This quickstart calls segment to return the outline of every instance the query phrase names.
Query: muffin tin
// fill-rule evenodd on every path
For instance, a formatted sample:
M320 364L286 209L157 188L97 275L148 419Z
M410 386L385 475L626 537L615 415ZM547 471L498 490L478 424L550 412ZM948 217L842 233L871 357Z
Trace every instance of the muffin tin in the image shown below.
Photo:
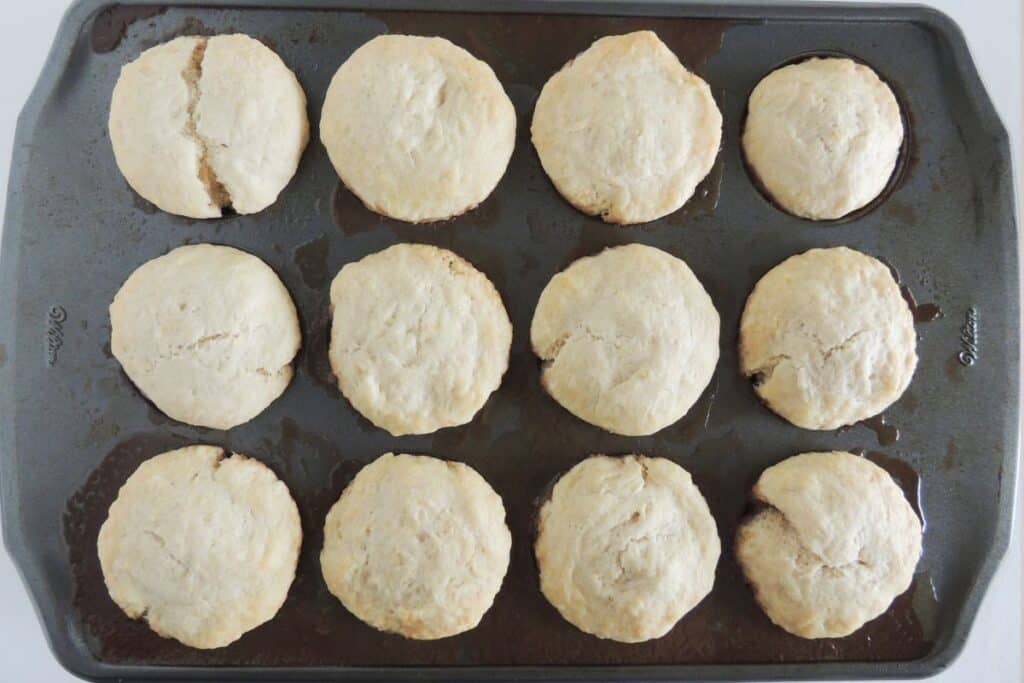
M1018 256L1007 139L954 24L930 9L902 7L704 5L680 3L447 0L424 12L413 2L220 1L169 7L109 7L99 0L83 0L67 13L42 76L19 121L0 264L0 471L5 542L24 575L58 660L77 674L95 679L211 679L634 680L916 676L945 668L962 647L983 593L1008 542L1018 439ZM274 205L257 215L196 222L160 212L131 192L116 169L105 130L109 98L120 67L144 49L177 35L243 31L271 44L304 84L314 125L333 70L358 46L382 31L446 36L492 66L518 109L517 147L505 178L480 208L449 222L417 227L377 216L341 187L315 132L295 177ZM197 651L160 637L118 611L101 584L95 536L118 487L144 458L186 443L213 443L261 459L286 482L300 507L305 535L296 581L278 617L223 650ZM355 620L325 589L317 564L323 516L360 466L391 450L435 455L468 462L505 498L513 538L512 562L501 593L477 629L446 640L420 643L377 632ZM472 423L426 436L392 437L355 414L329 376L327 287L341 265L402 240L450 247L489 275L504 297L515 328L510 368L503 384ZM719 525L724 547L713 592L663 639L635 645L600 641L567 625L540 594L530 543L536 499L559 473L592 453L627 453L669 457L693 473ZM619 437L577 420L544 394L526 332L544 283L576 257L635 240L685 258L710 293L722 316L721 359L708 390L682 421L648 438ZM711 86L724 116L723 146L714 170L684 209L651 224L622 228L582 215L562 200L545 176L528 138L533 104L546 78L600 35L650 28ZM290 290L302 316L304 341L292 387L262 415L229 433L190 427L166 419L136 391L110 355L107 304L136 266L183 243L220 242L250 251L274 267ZM914 584L884 615L845 639L804 641L773 626L757 606L732 555L735 527L747 507L749 488L764 468L800 451L861 448L893 473L925 514L924 554ZM735 339L741 307L757 279L784 258L812 247L846 245L885 259L917 302L920 364L909 391L881 418L835 433L793 428L763 408L737 366ZM850 220L818 224L780 212L759 193L743 165L738 139L747 95L764 73L794 57L821 51L861 58L891 84L907 114L909 135L904 163L884 198Z

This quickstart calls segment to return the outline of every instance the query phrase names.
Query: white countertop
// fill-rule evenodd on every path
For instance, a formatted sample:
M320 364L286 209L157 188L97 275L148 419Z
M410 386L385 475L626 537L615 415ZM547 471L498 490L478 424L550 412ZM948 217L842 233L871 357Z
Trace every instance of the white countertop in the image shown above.
M931 4L951 15L963 29L981 75L1013 140L1018 186L1023 166L1021 152L1022 122L1022 64L1021 43L1024 14L1021 0L931 0ZM1021 536L1016 524L1011 546L986 595L962 656L948 669L931 680L944 683L990 683L1022 680L1022 567ZM0 43L0 80L6 92L0 103L0 217L5 204L8 169L16 118L39 73L67 0L21 0L4 7L4 41ZM0 681L15 683L57 682L77 680L61 669L52 656L22 583L6 553L0 553ZM1024 498L1018 490L1019 504Z

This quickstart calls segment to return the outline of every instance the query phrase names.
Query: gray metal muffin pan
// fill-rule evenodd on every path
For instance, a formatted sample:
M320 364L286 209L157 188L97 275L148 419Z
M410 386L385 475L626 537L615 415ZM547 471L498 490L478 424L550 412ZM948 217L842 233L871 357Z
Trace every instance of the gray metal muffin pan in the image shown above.
M55 654L70 671L94 679L656 680L919 676L940 671L959 653L991 576L1008 543L1018 440L1018 263L1007 137L982 87L959 31L946 17L922 7L449 0L417 13L415 2L215 1L164 8L110 8L98 0L83 0L66 14L44 71L18 123L0 265L0 463L4 540L26 581ZM107 507L133 467L159 451L191 442L215 443L263 460L285 480L299 504L306 535L296 581L279 616L227 648L201 652L158 637L117 610L103 587L93 544ZM266 41L295 70L307 92L314 135L296 176L275 205L258 215L199 222L160 213L130 190L115 166L105 128L109 97L120 67L144 49L179 34L243 31ZM518 108L518 144L506 176L480 208L446 223L415 227L372 214L340 186L315 133L321 103L332 72L354 49L373 36L386 31L444 35L491 64ZM412 240L450 247L490 275L505 300L515 327L511 366L503 384L473 423L429 436L393 438L358 416L332 385L327 366L327 285L340 266L396 242ZM364 627L326 592L317 563L324 513L360 466L388 450L433 454L470 463L504 496L514 540L513 558L503 589L478 629L440 642L413 642ZM664 639L633 646L597 640L565 623L539 594L530 538L535 499L558 473L592 453L640 452L672 458L693 473L717 520L724 547L713 592ZM534 303L547 280L576 257L631 240L654 245L684 258L709 290L722 316L721 361L705 395L682 421L650 437L625 439L574 419L543 393L527 336ZM547 77L599 35L652 27L712 88L726 120L722 150L715 169L686 208L648 225L621 229L580 214L558 196L541 169L527 134L534 100ZM183 243L221 242L253 252L274 267L294 296L303 321L304 341L293 386L258 419L228 432L192 428L163 418L133 387L109 353L108 302L136 266ZM802 450L863 449L893 472L925 512L925 550L914 584L885 614L847 638L804 642L771 625L758 608L733 559L732 538L753 481L764 468ZM880 419L836 433L793 428L762 407L737 367L735 337L742 304L758 278L782 259L812 247L848 245L886 259L919 302L920 318L942 317L918 327L920 364L909 391ZM738 143L746 97L759 79L777 65L814 51L845 53L869 63L892 85L907 114L910 137L903 164L884 199L854 219L825 224L804 221L778 210L759 193L744 167Z

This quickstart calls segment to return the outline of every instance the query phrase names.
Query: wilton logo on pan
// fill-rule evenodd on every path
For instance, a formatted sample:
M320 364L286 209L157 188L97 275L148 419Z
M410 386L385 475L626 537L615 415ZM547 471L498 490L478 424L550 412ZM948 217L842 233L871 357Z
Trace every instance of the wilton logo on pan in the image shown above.
M978 321L978 312L976 308L972 306L967 311L965 315L965 321L961 329L960 339L962 349L958 355L959 362L965 366L972 366L977 362L979 354Z
M53 367L57 359L57 353L63 345L63 324L67 321L68 314L62 306L56 305L50 308L47 315L46 348L46 362L49 367Z

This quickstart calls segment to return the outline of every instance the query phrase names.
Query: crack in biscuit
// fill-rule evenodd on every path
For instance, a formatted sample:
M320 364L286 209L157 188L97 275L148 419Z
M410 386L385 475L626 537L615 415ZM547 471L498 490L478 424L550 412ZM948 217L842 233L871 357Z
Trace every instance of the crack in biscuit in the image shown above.
M630 536L625 539L625 543L613 555L618 574L610 581L614 586L629 582L638 576L645 577L651 575L644 570L638 571L626 567L623 559L633 546L644 543L655 545L665 545L679 538L682 533L673 530Z
M799 528L791 522L783 511L770 502L762 499L761 502L765 505L765 509L759 514L769 514L774 513L778 515L782 523L784 533L792 535L798 547L798 552L806 555L818 571L827 572L835 574L842 574L850 568L858 566L873 570L875 565L860 558L865 549L862 545L858 551L858 558L849 561L838 563L831 563L810 547L804 540Z
M156 369L156 364L178 359L188 353L200 350L214 342L239 339L252 334L255 330L248 328L244 328L234 332L216 332L203 335L190 342L173 346L166 352L161 354L148 365L146 372L152 374ZM247 368L244 370L268 378L278 376L290 367L290 362L278 368L273 370L262 366L251 368Z
M250 329L243 329L235 332L216 332L203 335L188 343L174 345L165 353L160 354L156 361L164 362L177 359L187 353L200 350L207 346L213 342L240 338L250 333Z
M195 142L199 150L198 165L198 177L204 187L211 202L221 210L232 208L232 200L228 191L218 177L210 162L208 141L199 133L196 118L196 109L202 94L199 88L199 84L202 74L202 63L208 43L208 38L199 38L188 65L181 74L188 88L189 96L184 134Z
M839 343L825 350L823 354L823 361L828 361L834 353L845 350L852 341L858 337L870 331L869 329L860 329L847 337Z
M792 358L786 354L778 354L768 358L757 367L746 373L755 386L760 386L769 381L778 365L785 361L792 361Z
M596 332L589 326L584 323L577 323L573 330L564 333L558 337L540 354L544 369L554 363L565 345L571 340L583 337L602 343L609 344L617 350L622 350L625 342L633 342L637 337L621 333L615 333L611 335L606 335Z
M541 361L542 381L546 378L549 371L568 342L579 339L588 339L609 346L617 352L622 352L626 345L636 342L637 336L616 332L606 335L595 331L585 323L579 321L572 330L564 333L555 339L540 357ZM611 378L608 386L592 395L590 403L591 410L597 410L597 407L605 397L615 392L646 370L643 364L634 362L630 366L618 368Z
M154 541L168 557L170 559L183 570L186 575L191 574L191 567L171 552L162 536L151 530L147 529L143 533L154 540Z
M803 365L788 354L780 353L767 358L756 367L746 372L746 376L752 381L755 386L761 386L770 380L776 368L784 362L788 362L799 367ZM820 360L822 365L828 362L834 354L845 351L856 338L873 331L869 328L863 328L854 332L838 343L826 348L819 336L815 333L808 331L808 336L816 342L816 355Z

